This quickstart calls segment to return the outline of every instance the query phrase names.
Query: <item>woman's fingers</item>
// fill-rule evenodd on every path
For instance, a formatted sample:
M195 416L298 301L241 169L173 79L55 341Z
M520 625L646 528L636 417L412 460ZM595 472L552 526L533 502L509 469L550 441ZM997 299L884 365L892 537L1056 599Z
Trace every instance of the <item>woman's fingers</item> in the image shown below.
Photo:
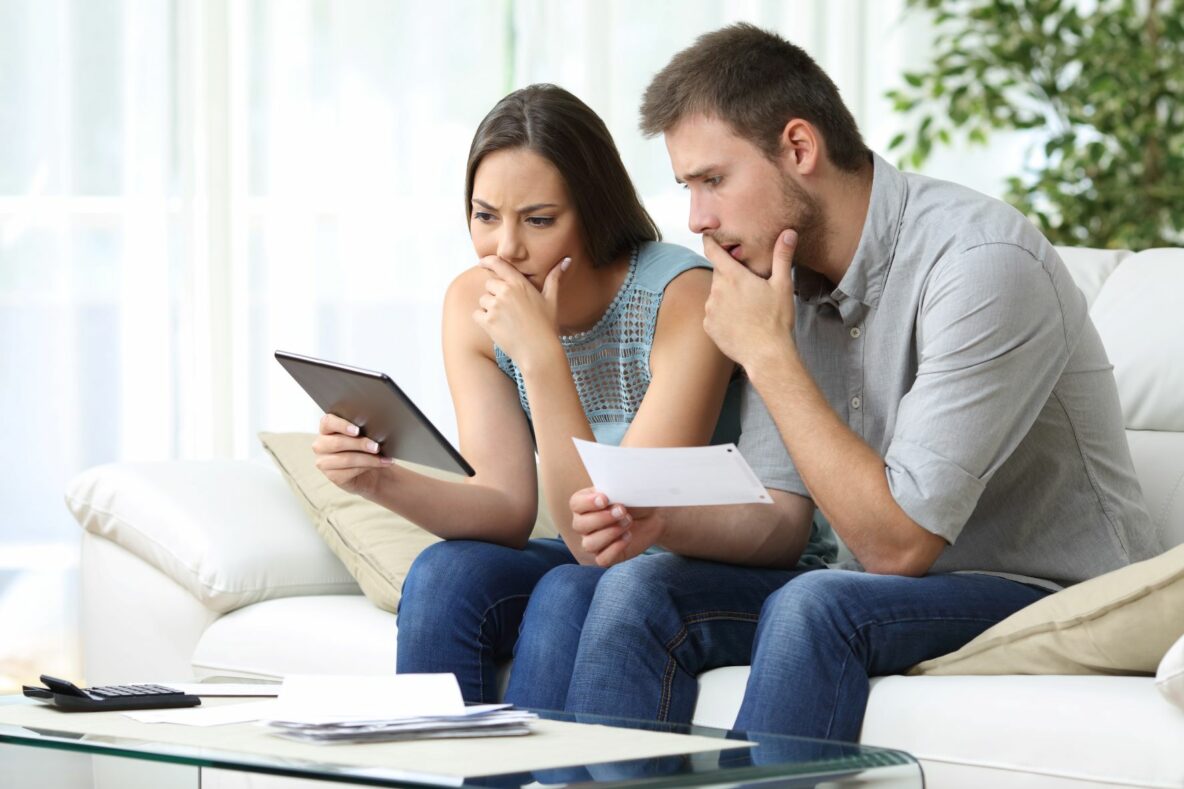
M312 446L314 453L320 455L347 452L356 452L372 454L378 454L380 445L372 440L364 437L355 438L337 433L320 436L314 440Z
M351 469L366 469L383 467L391 465L392 461L386 457L357 452L337 452L337 453L318 455L315 466L323 472Z
M319 425L319 432L323 435L327 435L337 433L353 436L358 436L360 431L359 428L343 418L336 415L327 413L322 416Z

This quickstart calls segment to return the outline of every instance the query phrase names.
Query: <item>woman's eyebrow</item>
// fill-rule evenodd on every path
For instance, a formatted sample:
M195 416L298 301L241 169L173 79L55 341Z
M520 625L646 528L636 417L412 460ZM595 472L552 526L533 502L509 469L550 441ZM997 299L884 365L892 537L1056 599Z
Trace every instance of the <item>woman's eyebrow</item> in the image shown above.
M553 203L537 203L518 208L516 213L523 214L549 208L558 208L560 205ZM489 211L496 212L499 210L483 200L474 197L471 202L478 206Z

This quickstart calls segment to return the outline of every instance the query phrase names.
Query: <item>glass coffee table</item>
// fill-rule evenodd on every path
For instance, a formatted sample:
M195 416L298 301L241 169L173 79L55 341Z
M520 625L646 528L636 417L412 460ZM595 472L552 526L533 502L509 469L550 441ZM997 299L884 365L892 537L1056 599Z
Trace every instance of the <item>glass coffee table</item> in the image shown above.
M227 773L252 773L352 785L395 787L684 786L832 786L923 787L922 771L917 761L906 753L880 748L691 726L542 712L532 735L521 737L433 740L342 745L316 745L281 740L254 723L207 727L136 723L117 712L62 713L20 696L0 696L0 784L7 789L48 786L105 789L136 784L182 789L216 786Z

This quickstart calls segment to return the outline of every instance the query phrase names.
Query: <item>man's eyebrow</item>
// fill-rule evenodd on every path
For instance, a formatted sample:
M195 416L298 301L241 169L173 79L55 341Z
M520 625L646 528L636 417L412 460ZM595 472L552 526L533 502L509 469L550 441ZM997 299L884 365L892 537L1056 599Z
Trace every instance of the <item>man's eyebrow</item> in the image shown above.
M675 179L677 183L682 184L686 182L701 180L714 171L719 169L719 165L711 164L702 167L694 171L687 173L681 177L676 175Z

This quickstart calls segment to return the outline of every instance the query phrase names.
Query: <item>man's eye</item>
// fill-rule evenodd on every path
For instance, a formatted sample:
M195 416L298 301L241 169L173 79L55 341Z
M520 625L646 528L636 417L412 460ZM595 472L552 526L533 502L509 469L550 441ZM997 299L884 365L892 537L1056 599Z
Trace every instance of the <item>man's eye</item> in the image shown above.
M475 211L473 215L475 219L476 219L482 222L491 222L494 218L492 214L488 212L480 211Z
M705 183L710 186L715 187L719 185L722 180L722 176L715 176L705 179Z
M546 227L552 225L555 220L553 217L546 217L536 216L527 218L527 223L534 227Z

